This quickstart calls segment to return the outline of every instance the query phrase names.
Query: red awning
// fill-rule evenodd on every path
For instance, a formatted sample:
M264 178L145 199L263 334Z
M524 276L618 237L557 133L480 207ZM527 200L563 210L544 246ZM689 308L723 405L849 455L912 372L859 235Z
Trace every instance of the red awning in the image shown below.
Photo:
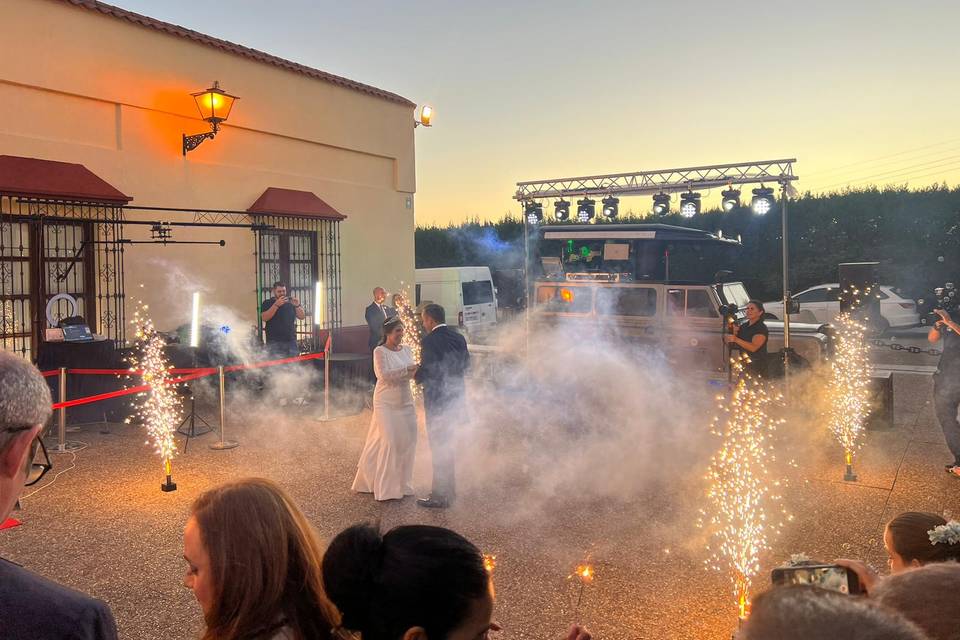
M133 198L124 194L89 170L85 166L78 164L23 157L0 155L0 193L23 197L86 202L107 203L121 205L128 203Z
M343 220L347 217L336 210L312 192L269 187L263 193L247 211L254 214L267 215L288 215L338 221Z

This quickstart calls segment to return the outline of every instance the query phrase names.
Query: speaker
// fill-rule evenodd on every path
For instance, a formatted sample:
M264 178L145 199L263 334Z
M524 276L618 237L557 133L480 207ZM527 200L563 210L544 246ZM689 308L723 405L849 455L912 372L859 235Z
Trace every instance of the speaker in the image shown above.
M862 262L858 263L842 263L838 265L840 292L840 312L852 311L856 317L867 320L870 325L875 328L880 328L882 323L879 300L876 296L878 283L876 274L877 262ZM865 297L861 294L869 287L875 295ZM860 301L859 305L854 304L857 297L851 292L860 291Z

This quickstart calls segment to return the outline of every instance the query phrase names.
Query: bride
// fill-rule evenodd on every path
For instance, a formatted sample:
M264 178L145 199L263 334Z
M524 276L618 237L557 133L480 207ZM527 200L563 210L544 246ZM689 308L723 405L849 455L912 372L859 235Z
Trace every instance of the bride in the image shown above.
M377 378L373 401L373 415L352 487L353 492L373 493L377 501L400 499L407 495L413 495L412 478L417 435L417 420L409 382L418 369L409 347L401 345L404 328L398 316L387 318L383 326L383 338L373 353L374 370Z

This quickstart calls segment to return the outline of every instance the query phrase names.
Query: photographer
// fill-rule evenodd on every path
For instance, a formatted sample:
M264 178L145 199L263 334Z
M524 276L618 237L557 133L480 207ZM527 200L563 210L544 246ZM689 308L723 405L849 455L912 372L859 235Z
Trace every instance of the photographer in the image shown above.
M273 297L264 301L261 307L261 317L265 324L266 340L267 347L273 357L281 358L297 356L299 352L296 335L296 319L305 319L305 313L299 300L287 297L286 285L282 282L275 282L273 288Z
M934 312L940 318L928 332L928 341L933 344L943 340L943 350L934 379L934 404L937 417L944 434L947 445L955 459L946 465L947 472L956 477L960 477L960 422L958 422L958 410L960 410L960 327L947 310L935 308Z

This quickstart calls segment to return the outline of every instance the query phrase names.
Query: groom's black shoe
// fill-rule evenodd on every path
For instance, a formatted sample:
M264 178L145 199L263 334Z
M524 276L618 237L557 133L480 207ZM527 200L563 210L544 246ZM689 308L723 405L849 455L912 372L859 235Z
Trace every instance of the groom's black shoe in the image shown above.
M449 501L445 498L431 495L430 497L417 500L417 504L422 507L440 509L449 507Z

